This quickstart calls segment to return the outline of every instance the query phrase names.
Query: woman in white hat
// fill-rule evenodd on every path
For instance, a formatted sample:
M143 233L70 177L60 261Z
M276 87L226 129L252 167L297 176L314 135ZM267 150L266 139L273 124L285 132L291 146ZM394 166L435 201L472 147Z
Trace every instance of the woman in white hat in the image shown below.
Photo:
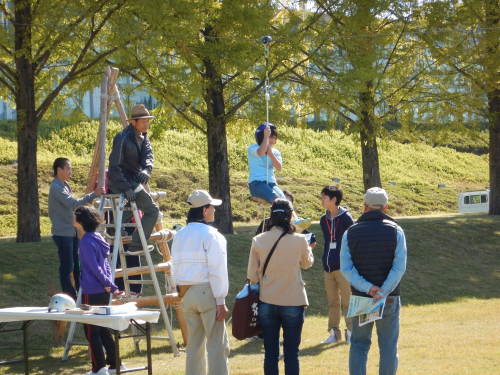
M215 206L219 206L223 202L218 199L213 199L206 190L195 190L189 197L187 203L191 206L187 215L187 225L178 231L174 236L171 253L172 257L171 273L175 280L182 302L182 311L188 325L188 343L186 349L186 375L202 375L207 373L207 360L205 352L205 344L208 357L208 373L221 375L228 374L228 366L229 344L225 323L228 310L225 304L229 284L227 266L227 243L225 237L207 223L214 221Z

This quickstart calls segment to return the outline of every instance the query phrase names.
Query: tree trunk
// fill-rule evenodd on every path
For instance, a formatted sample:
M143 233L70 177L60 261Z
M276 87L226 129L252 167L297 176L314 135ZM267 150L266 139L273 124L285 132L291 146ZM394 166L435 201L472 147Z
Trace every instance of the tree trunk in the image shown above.
M490 188L489 215L500 215L500 89L497 89L488 94L489 126L489 168Z
M35 107L34 67L31 61L31 17L30 2L23 0L15 0L15 59L17 74L17 91L15 96L17 113L18 168L17 176L18 192L18 225L16 242L37 242L41 241L40 232L38 187L37 174L37 125Z
M484 2L486 19L485 25L486 29L485 33L486 45L485 56L487 57L486 62L491 61L483 67L487 74L488 87L487 91L489 122L489 164L490 192L489 215L500 215L500 90L499 86L498 57L500 49L500 30L498 30L500 23L500 5L498 0L488 0Z
M370 91L371 84L370 81L367 85L368 90L360 94L361 103L363 109L361 113L362 128L360 131L360 135L362 158L363 176L363 180L365 191L370 188L375 187L382 187L380 176L378 151L377 147L376 136L374 132L374 128L370 114L372 113L374 107L372 95Z
M89 112L90 112L89 116L92 120L94 117L94 111L93 94L93 89L90 89L89 92Z
M222 205L216 208L215 217L218 229L221 233L232 234L233 230L232 215L230 195L229 167L228 162L225 105L223 93L222 78L213 63L208 57L203 60L205 68L205 74L207 83L205 100L207 109L206 119L207 125L208 158L209 174L209 191L213 198L222 199ZM205 35L210 35L211 27L205 28Z

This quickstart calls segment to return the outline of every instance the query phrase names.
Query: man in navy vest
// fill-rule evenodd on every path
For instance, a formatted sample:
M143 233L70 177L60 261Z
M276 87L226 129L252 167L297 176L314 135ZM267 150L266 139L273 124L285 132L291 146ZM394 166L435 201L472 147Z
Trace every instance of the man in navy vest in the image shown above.
M364 214L344 233L340 255L341 271L351 285L351 290L353 295L373 298L373 303L380 299L387 297L382 319L360 326L358 316L352 318L353 329L351 339L349 362L350 375L365 375L367 371L367 362L371 341L372 330L374 322L377 330L380 353L379 375L396 375L398 364L397 342L398 343L400 319L400 281L406 269L407 253L405 236L403 231L392 218L384 213L388 207L388 196L384 189L376 187L367 190L364 199Z

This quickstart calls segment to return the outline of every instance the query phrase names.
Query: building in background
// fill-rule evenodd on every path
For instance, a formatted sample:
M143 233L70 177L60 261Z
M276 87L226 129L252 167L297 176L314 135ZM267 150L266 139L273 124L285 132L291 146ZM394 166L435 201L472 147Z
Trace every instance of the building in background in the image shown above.
M127 113L133 104L143 103L149 111L156 108L158 100L151 96L147 90L140 87L128 76L123 76L118 79L117 84L123 104ZM95 89L84 94L79 104L74 100L67 100L68 113L79 107L84 114L90 118L98 118L100 113L100 101L101 89L97 81ZM0 100L0 120L16 119L16 110L12 102ZM119 116L114 106L112 106L110 117Z

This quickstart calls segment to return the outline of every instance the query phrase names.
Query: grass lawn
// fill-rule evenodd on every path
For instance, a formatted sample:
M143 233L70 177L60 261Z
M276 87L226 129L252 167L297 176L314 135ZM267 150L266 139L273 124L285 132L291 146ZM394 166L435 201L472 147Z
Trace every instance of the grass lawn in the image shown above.
M500 292L498 288L500 277L500 218L479 214L449 215L412 217L397 219L407 234L408 252L408 269L402 283L402 319L399 346L400 361L399 374L500 374ZM0 239L0 307L17 306L45 306L48 302L49 281L54 280L59 286L57 250L50 237L44 237L41 243L17 244L13 238ZM314 224L311 230L317 234L318 244L314 251L316 262L311 269L303 272L310 304L307 310L300 355L302 374L348 374L348 362L349 346L344 343L325 345L319 343L326 338L327 306L323 283L321 259L323 241L319 224ZM52 348L52 322L35 322L30 327L30 374L82 374L90 368L86 347L73 347L68 363L61 363L63 348ZM236 226L236 234L227 236L229 251L230 293L227 301L230 308L246 277L246 267L251 239L256 226ZM238 341L231 337L230 371L234 374L262 374L263 349L262 342ZM185 357L174 358L170 347L163 342L154 341L153 362L154 374L184 374ZM18 358L21 354L21 342L18 332L0 334L0 361ZM142 366L146 357L135 354L131 340L122 340L122 357L127 365ZM378 349L374 332L374 345L370 354L368 374L378 374ZM0 374L22 374L23 363L0 367ZM83 340L82 327L77 325L77 337ZM181 341L180 331L175 328L176 340ZM154 326L160 331L162 323Z
M477 155L461 152L445 147L434 147L421 143L402 144L390 138L382 138L379 144L380 172L382 186L387 190L390 200L389 215L408 216L456 212L458 195L461 191L480 190L489 185L487 155ZM344 194L342 205L349 206L354 215L361 215L362 201L365 190L362 181L362 158L358 139L337 130L327 131L315 131L284 126L279 129L280 134L277 146L284 159L283 169L275 175L282 190L290 190L296 196L295 207L299 215L317 220L322 209L320 199L322 187L332 183L332 178L340 179ZM206 138L201 132L193 130L160 130L158 122L153 122L151 129L155 168L152 172L150 184L153 191L161 190L168 194L160 203L165 228L182 221L187 211L185 202L194 189L209 189ZM55 157L67 157L71 160L73 171L70 181L74 197L79 199L84 195L98 127L98 120L71 124L63 127L55 123L51 126L45 125L40 128L38 142L37 163L41 234L50 234L50 221L48 215L48 193L53 174L52 165ZM262 217L262 212L251 198L248 189L248 145L254 142L254 126L247 123L248 127L228 130L228 159L232 217L234 222L248 224ZM17 164L12 162L17 156L17 144L15 140L15 124L10 124L7 139L0 120L0 237L15 236L17 231ZM111 150L113 136L123 127L119 122L113 120L108 123L107 140L107 151ZM444 184L445 188L437 187Z

